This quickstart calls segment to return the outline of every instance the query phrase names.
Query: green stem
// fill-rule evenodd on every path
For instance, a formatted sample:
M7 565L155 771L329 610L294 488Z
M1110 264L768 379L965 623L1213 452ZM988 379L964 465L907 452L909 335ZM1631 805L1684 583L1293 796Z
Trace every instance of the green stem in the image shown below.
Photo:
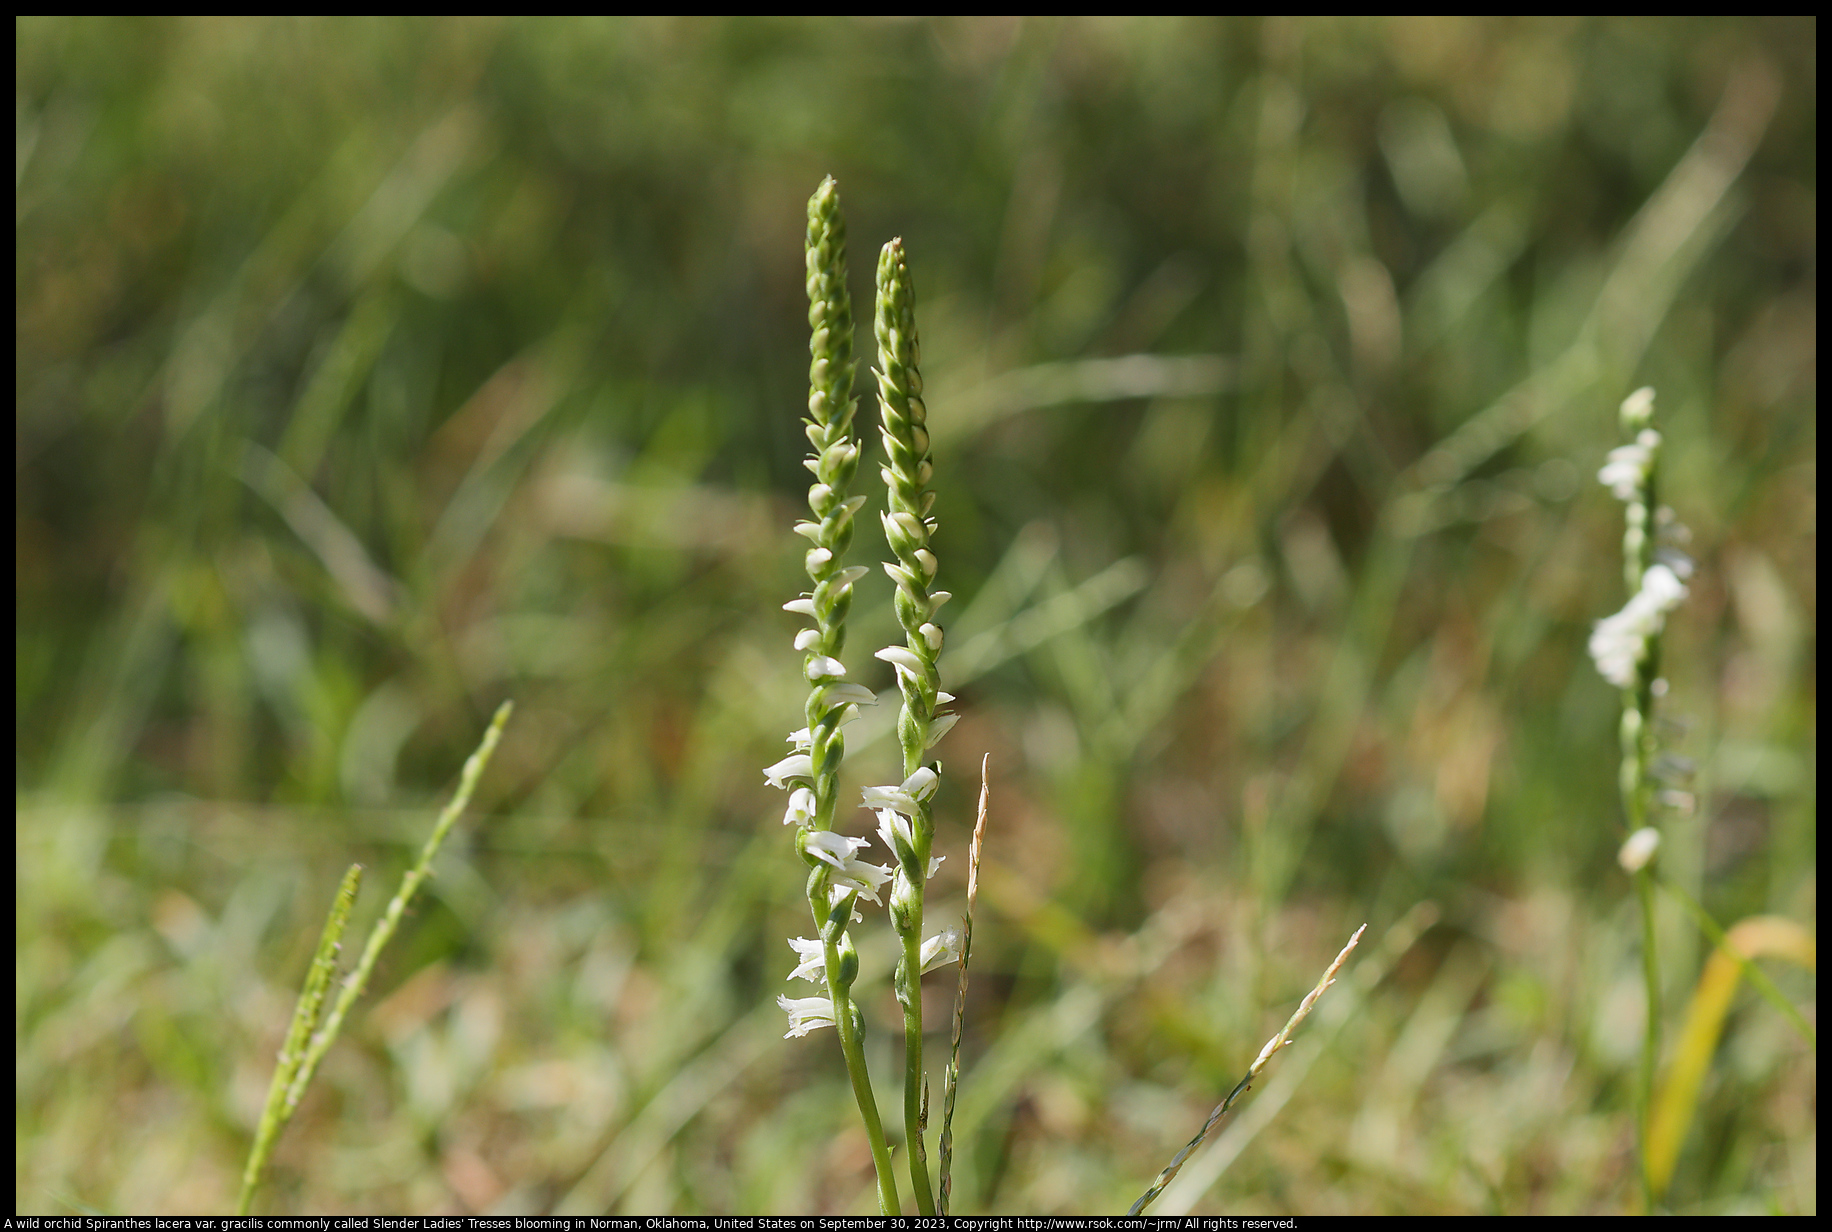
M918 882L914 911L915 927L902 933L902 956L897 977L897 993L903 1008L905 1035L904 1117L908 1147L910 1176L920 1215L931 1216L936 1214L924 1137L926 1126L926 1088L922 1052L921 946L921 890Z
M915 840L912 863L900 867L897 892L893 894L892 916L900 938L902 951L896 978L896 992L903 1010L905 1039L904 1116L909 1155L909 1171L920 1215L929 1216L937 1213L929 1173L925 1136L927 1116L926 1079L923 1063L923 1033L921 975L921 949L923 941L924 894L932 828L927 802L911 822ZM898 915L900 907L908 914Z
M1639 1166L1644 1212L1652 1213L1655 1199L1649 1151L1655 1067L1660 1045L1660 991L1655 940L1654 880L1651 868L1645 866L1634 874L1644 932L1643 973L1647 1005L1643 1043L1636 1085Z
M894 1171L863 1053L863 1024L849 995L849 985L834 977L829 982L829 992L835 1009L835 1027L839 1036L855 1099L867 1132L875 1168L881 1214L898 1217L901 1211ZM824 941L825 959L829 973L840 973L843 969L836 937ZM851 905L848 899L843 909L850 915Z
M1649 1148L1653 1105L1653 1090L1661 1036L1661 1003L1656 934L1655 885L1651 861L1633 872L1643 933L1642 966L1646 1007L1642 1047L1634 1090L1642 1213L1652 1213L1655 1197ZM1620 733L1622 760L1619 778L1628 833L1634 834L1650 824L1653 799L1651 764L1657 746L1653 726L1655 682L1660 676L1661 635L1657 630L1648 640L1632 686L1625 691ZM1655 561L1655 526L1658 508L1658 435L1653 435L1646 467L1637 490L1626 504L1624 542L1624 577L1630 597L1640 592ZM1652 390L1632 394L1621 406L1622 430L1633 440L1652 427Z
M1651 864L1633 873L1643 933L1642 964L1645 1006L1643 1039L1634 1088L1638 1167L1643 1212L1652 1212L1654 1197L1648 1151L1653 1102L1653 1088L1660 1041L1661 1004L1655 926L1654 882ZM1636 687L1625 691L1621 730L1622 760L1620 783L1628 831L1632 834L1648 824L1652 794L1649 772L1651 745L1652 682L1657 672L1658 646L1656 642L1643 664Z

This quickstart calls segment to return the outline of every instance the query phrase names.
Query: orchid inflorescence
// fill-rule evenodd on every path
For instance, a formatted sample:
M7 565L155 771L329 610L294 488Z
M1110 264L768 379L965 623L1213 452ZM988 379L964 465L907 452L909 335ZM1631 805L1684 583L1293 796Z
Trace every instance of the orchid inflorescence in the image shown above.
M1663 775L1653 720L1654 705L1668 690L1661 673L1661 645L1667 617L1686 598L1694 564L1678 545L1685 542L1686 530L1657 499L1662 436L1653 426L1654 390L1644 387L1630 394L1620 406L1620 425L1631 441L1612 450L1597 477L1626 507L1623 574L1630 597L1622 610L1596 623L1588 648L1601 676L1622 691L1619 786L1628 834L1618 851L1618 864L1632 877L1639 902L1643 936L1642 961L1646 1014L1635 1090L1643 1201L1651 1207L1656 1187L1649 1149L1655 1062L1660 1050L1660 980L1657 961L1653 877L1662 834L1650 817L1655 801L1687 808L1692 800L1686 791L1656 791L1655 780Z
M964 957L963 929L922 936L923 888L943 859L932 855L932 802L939 784L939 766L922 759L956 720L940 708L954 699L940 689L937 662L944 635L934 616L949 594L931 588L938 567L932 548L932 472L910 278L900 239L885 245L879 262L876 310L877 369L889 507L881 519L895 559L883 566L896 586L895 609L907 640L875 654L895 668L903 699L897 729L903 754L903 777L898 784L865 788L862 803L878 818L877 837L893 863L878 865L860 856L872 840L836 832L837 778L844 751L843 727L876 699L870 690L844 679L844 624L856 584L869 570L841 565L864 497L847 495L861 452L851 430L854 411L851 306L846 284L845 235L836 186L828 177L809 201L806 256L811 351L808 435L814 451L806 464L816 477L808 496L812 516L794 528L811 542L805 563L813 588L783 607L814 622L795 638L809 686L805 727L790 735L791 754L763 771L770 784L790 792L782 823L796 827L796 848L809 868L807 894L818 937L788 939L799 960L788 978L812 981L822 995L778 998L793 1038L830 1025L838 1034L877 1166L880 1206L886 1214L900 1214L894 1177L862 1053L863 1020L850 994L859 967L849 925L862 921L859 902L886 905L902 946L894 987L905 1017L905 1117L910 1174L921 1214L938 1213L923 1138L927 1117L926 1079L922 1067L921 973Z
M809 201L806 257L811 354L807 433L815 451L805 464L816 476L808 497L813 516L794 527L813 544L805 556L812 589L783 607L813 622L795 636L809 690L805 726L788 736L791 753L762 772L770 784L790 794L781 822L795 827L796 848L808 867L807 896L817 935L787 939L798 959L787 979L812 982L817 995L776 998L788 1018L787 1039L834 1027L872 1151L881 1213L900 1216L898 1188L863 1053L864 1019L852 994L860 965L850 926L862 922L861 901L886 908L901 946L893 986L905 1020L903 1107L908 1174L920 1216L948 1215L952 1134L974 904L987 808L985 769L967 869L967 911L959 926L924 937L924 889L944 859L932 853L940 763L925 758L956 721L937 668L945 637L936 615L950 594L935 588L933 471L910 274L901 239L884 244L877 267L875 326L886 510L879 516L894 559L884 563L905 642L875 652L894 668L902 700L896 728L902 759L900 783L863 788L862 805L877 817L876 838L892 861L882 866L863 857L873 840L836 831L837 778L845 747L842 728L877 697L844 677L844 625L856 583L869 571L841 565L863 498L846 494L861 455L852 434L852 314L846 286L845 237L835 183L828 177ZM922 974L949 963L959 963L950 1057L944 1070L938 1170L931 1182L926 1141L930 1095L923 1060ZM1136 1214L1154 1199L1330 987L1361 936L1359 929L1281 1032L1263 1049L1246 1075L1132 1210Z
M1658 847L1658 834L1648 826L1649 806L1656 798L1683 807L1691 798L1683 792L1654 793L1653 782L1658 773L1650 711L1667 686L1660 674L1660 643L1668 615L1685 599L1695 564L1678 545L1686 540L1686 530L1656 499L1662 436L1653 426L1654 390L1644 387L1627 396L1619 415L1631 442L1611 450L1597 477L1627 507L1624 539L1625 579L1631 597L1620 611L1597 622L1589 640L1589 652L1601 676L1624 692L1621 783L1631 834L1619 860L1631 874L1645 866Z
M1601 675L1619 688L1633 689L1645 666L1652 675L1658 664L1650 653L1664 627L1665 618L1688 594L1685 584L1693 572L1693 562L1674 546L1657 544L1649 532L1650 522L1673 538L1683 538L1684 532L1672 519L1671 513L1655 506L1655 485L1662 435L1651 427L1654 391L1645 387L1628 396L1621 408L1621 419L1634 440L1611 451L1597 478L1628 506L1624 544L1626 578L1632 597L1621 611L1597 623L1588 647Z

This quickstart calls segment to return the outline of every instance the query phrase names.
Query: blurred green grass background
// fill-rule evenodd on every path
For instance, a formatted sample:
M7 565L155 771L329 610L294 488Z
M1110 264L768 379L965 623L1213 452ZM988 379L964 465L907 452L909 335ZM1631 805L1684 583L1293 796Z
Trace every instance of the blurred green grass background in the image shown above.
M956 1211L1095 1213L1125 1208L1225 1092L1357 924L1372 922L1356 966L1155 1213L1616 1212L1635 1192L1629 1090L1640 1024L1637 925L1615 857L1616 698L1585 657L1589 623L1621 606L1620 508L1594 480L1630 388L1657 386L1667 488L1702 567L1668 637L1676 751L1697 760L1698 813L1667 817L1663 865L1723 922L1766 911L1816 927L1816 22L1796 20L18 20L16 24L16 1211L226 1211L298 981L345 862L372 869L357 921L378 911L500 698L519 707L478 801L281 1146L259 1210L301 1212L870 1212L870 1162L831 1037L785 1042L775 999L805 920L800 873L761 775L800 716L796 618L807 348L801 253L805 199L827 172L841 182L862 316L878 244L902 234L912 255L937 456L940 583L954 592L944 673L965 717L947 740L932 919L959 912L976 764L992 754L992 814L957 1135ZM1715 1062L1671 1198L1682 1212L1816 1210L1816 1056L1777 1014L1745 992ZM854 610L853 677L888 688L889 584L873 572ZM1665 995L1677 1014L1703 958L1693 925L1663 903ZM882 713L856 727L848 782L885 782L893 760ZM881 1081L894 1077L887 980L869 1039ZM889 969L889 928L870 928L865 967ZM928 1021L942 1025L953 976L934 975ZM1774 972L1811 1016L1812 977ZM868 517L853 561L884 559Z

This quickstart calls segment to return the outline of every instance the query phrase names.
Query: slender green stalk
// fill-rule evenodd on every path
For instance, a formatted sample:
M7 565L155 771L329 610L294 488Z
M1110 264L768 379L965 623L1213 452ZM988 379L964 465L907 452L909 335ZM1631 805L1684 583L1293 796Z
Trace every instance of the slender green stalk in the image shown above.
M1655 1182L1651 1165L1651 1151L1653 1100L1656 1067L1661 1037L1660 986L1655 937L1656 922L1651 870L1645 867L1633 873L1644 938L1642 970L1646 1008L1641 1055L1638 1063L1635 1095L1643 1211L1652 1211L1655 1199Z
M871 1147L878 1184L881 1215L899 1215L901 1211L894 1170L863 1053L864 1019L849 993L857 973L857 957L845 932L845 922L850 920L856 895L847 895L829 913L830 926L823 931L824 959L829 976L828 983L834 1009L834 1021L854 1094Z
M336 956L360 878L360 867L353 866L344 877L310 969L277 1069L270 1095L245 1172L238 1210L246 1215L272 1146L299 1104L325 1054L332 1046L351 1007L363 992L382 951L394 933L449 832L466 807L511 715L514 703L505 701L497 710L479 746L466 761L456 793L440 815L416 862L405 873L400 887L372 929L355 969L346 980L328 1016L319 1017L335 970Z
M1622 690L1619 785L1629 836L1618 859L1634 880L1643 934L1642 962L1645 1008L1642 1048L1634 1088L1642 1209L1651 1210L1656 1197L1649 1152L1654 1085L1661 1035L1661 1001L1657 945L1653 859L1661 838L1651 819L1655 788L1651 768L1657 747L1653 712L1656 698L1666 688L1660 674L1661 642L1666 616L1684 597L1692 563L1679 553L1657 551L1659 433L1652 427L1654 391L1645 387L1630 395L1620 407L1621 426L1632 442L1613 450L1598 477L1625 505L1624 576L1631 598L1622 611L1598 623L1589 647L1601 675Z
M809 414L804 423L813 451L806 464L815 477L808 496L812 517L794 528L812 543L804 559L812 590L784 606L813 620L795 639L810 688L805 710L807 726L789 737L795 752L764 772L773 784L792 791L783 823L796 825L796 846L810 870L806 891L818 938L790 940L804 961L790 975L814 981L827 995L803 999L777 998L790 1017L790 1037L823 1025L834 1025L875 1162L880 1210L887 1215L901 1214L894 1172L863 1055L863 1020L849 994L857 973L857 956L847 932L860 896L874 902L890 871L856 857L868 840L844 838L833 831L844 742L841 727L875 697L863 687L845 682L841 655L854 582L868 570L841 564L853 534L853 517L865 498L847 496L861 452L851 433L854 411L853 319L847 283L845 233L836 183L828 176L809 200L805 256L810 329Z
M907 805L880 808L881 834L898 855L889 913L902 945L894 986L905 1021L904 1114L911 1180L921 1215L936 1214L925 1143L927 1087L922 1061L923 902L934 832L931 804L940 769L923 765L924 754L952 724L952 716L938 715L937 707L952 698L940 692L937 662L944 638L934 614L948 594L930 589L938 566L929 544L933 531L930 446L920 372L913 285L900 238L885 244L878 263L875 326L879 360L878 381L888 506L881 519L895 559L884 567L896 585L895 610L907 637L904 645L881 649L876 656L895 666L903 702L898 723Z
M1319 998L1334 982L1339 972L1357 945L1366 928L1365 922L1354 934L1282 1029L1264 1046L1246 1073L1220 1104L1215 1107L1197 1134L1178 1153L1127 1212L1129 1216L1137 1216L1168 1187L1190 1156L1245 1093L1273 1055L1290 1044L1295 1030L1310 1013Z

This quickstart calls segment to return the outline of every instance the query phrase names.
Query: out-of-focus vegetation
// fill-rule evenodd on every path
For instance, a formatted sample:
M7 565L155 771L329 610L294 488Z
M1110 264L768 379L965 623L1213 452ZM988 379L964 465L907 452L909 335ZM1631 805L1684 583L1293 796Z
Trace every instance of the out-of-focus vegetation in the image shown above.
M1640 1032L1635 917L1616 851L1616 697L1584 655L1589 623L1621 606L1620 508L1594 480L1627 390L1657 386L1669 502L1692 529L1700 570L1667 638L1675 750L1697 761L1697 814L1668 814L1662 866L1725 923L1765 913L1816 926L1816 24L1809 20L882 21L51 20L16 23L16 1211L202 1212L227 1210L292 1000L344 863L357 857L392 884L500 698L519 707L479 799L274 1158L268 1211L871 1211L870 1163L831 1036L784 1042L775 999L805 919L800 870L761 775L800 718L796 618L807 343L801 253L805 199L826 172L843 186L861 306L879 243L900 233L911 251L935 437L951 687L965 716L948 739L931 918L958 911L976 764L991 752L993 805L957 1131L956 1211L1123 1210L1232 1083L1357 923L1373 925L1344 982L1153 1212L1615 1212L1635 1195L1629 1089ZM1681 1212L1816 1209L1816 1058L1780 1015L1745 991L1733 1008L1671 1191ZM848 661L876 689L893 628L884 578L862 583ZM1663 901L1662 972L1677 1016L1705 957L1693 923ZM889 944L865 954L876 1073L893 1080ZM849 779L884 782L894 756L882 713L856 727ZM1777 968L1782 988L1812 1015L1812 977Z

